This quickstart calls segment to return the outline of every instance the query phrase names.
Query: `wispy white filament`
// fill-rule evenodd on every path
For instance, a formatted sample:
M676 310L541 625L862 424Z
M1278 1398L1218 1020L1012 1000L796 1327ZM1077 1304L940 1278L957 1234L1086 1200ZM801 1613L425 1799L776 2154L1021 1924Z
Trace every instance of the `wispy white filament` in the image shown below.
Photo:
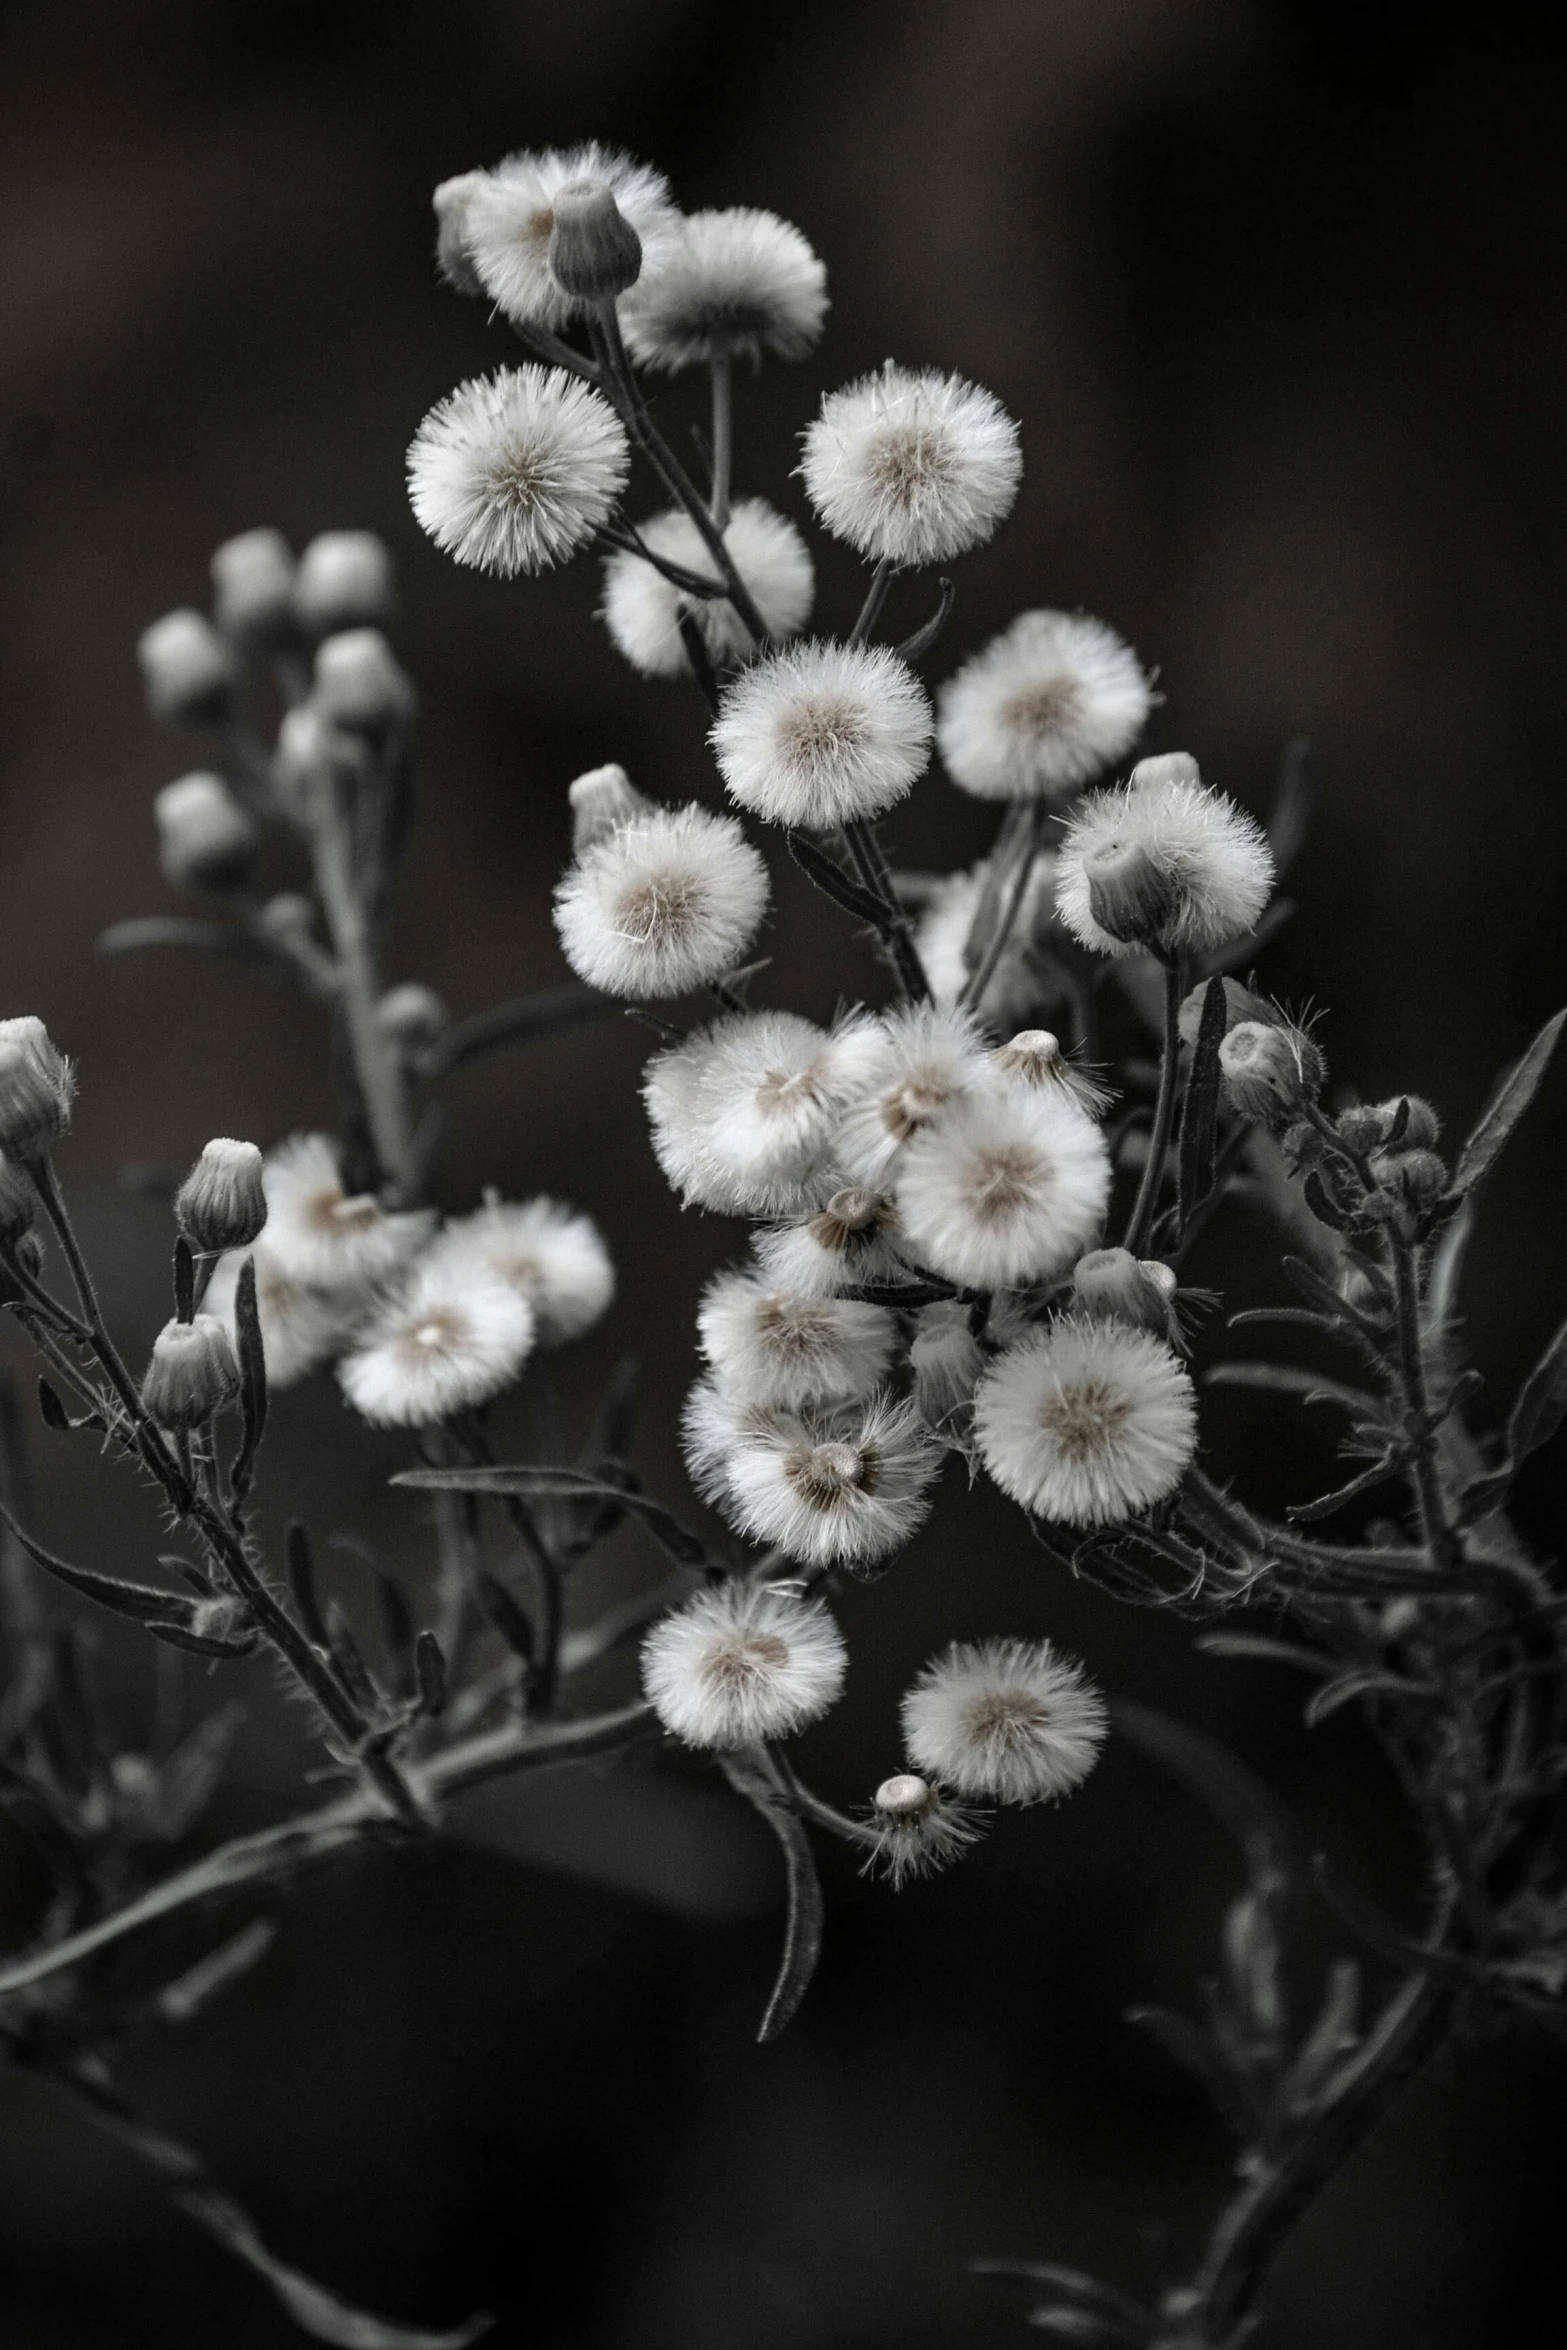
M607 1310L615 1291L615 1271L601 1234L590 1217L544 1195L522 1203L505 1202L491 1191L480 1209L447 1225L425 1260L480 1269L514 1288L531 1307L540 1343L557 1344L583 1335Z
M944 561L985 542L1012 506L1022 471L1017 429L993 395L952 375L907 370L889 361L882 370L826 397L804 440L802 472L808 494L826 528L873 560L915 566Z
M910 1403L874 1397L867 1404L793 1414L771 1408L755 1410L716 1464L708 1488L737 1531L806 1564L864 1570L882 1563L907 1542L929 1512L928 1489L941 1462Z
M830 1033L793 1013L768 1012L735 1016L657 1056L649 1065L644 1090L656 1153L667 1178L685 1202L722 1213L779 1216L821 1206L832 1186L825 1173L839 1115L853 1091L875 1032L864 1017L851 1017Z
M554 916L566 958L581 978L611 995L639 998L677 996L733 969L753 939L769 899L767 868L734 819L714 815L694 804L635 819L589 846L567 871L555 893Z
M971 1093L913 1135L897 1161L892 1184L909 1249L927 1267L961 1284L988 1289L1045 1281L1065 1271L1078 1253L1096 1239L1109 1197L1111 1163L1098 1128L1061 1092L1046 1095L1000 1085Z
M620 305L627 346L639 363L670 371L703 363L724 352L756 362L764 353L789 361L804 357L818 339L827 307L825 268L800 231L768 211L739 207L691 213L644 260L643 274Z
M349 1401L364 1419L381 1426L427 1427L488 1402L518 1377L536 1336L533 1310L519 1290L480 1264L436 1249L416 1264L403 1291L384 1305L340 1364L337 1376Z
M891 1313L870 1304L834 1298L791 1295L744 1271L718 1274L705 1291L698 1317L699 1342L708 1365L724 1391L743 1403L790 1408L852 1400L869 1394L887 1370L898 1333Z

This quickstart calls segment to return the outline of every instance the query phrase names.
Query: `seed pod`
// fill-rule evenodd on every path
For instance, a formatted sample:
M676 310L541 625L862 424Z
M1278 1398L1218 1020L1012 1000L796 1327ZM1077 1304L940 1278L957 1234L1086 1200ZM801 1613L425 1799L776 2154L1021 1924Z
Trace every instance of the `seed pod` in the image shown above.
M148 1413L161 1425L174 1430L200 1428L238 1391L240 1375L232 1344L223 1324L210 1315L201 1315L189 1323L170 1321L157 1337L140 1392Z
M620 210L612 188L602 180L585 179L568 183L555 194L548 256L551 273L562 289L577 301L594 302L615 297L637 282L642 270L642 241Z
M262 1173L262 1154L255 1144L226 1137L209 1140L175 1198L175 1214L180 1230L198 1254L215 1254L248 1246L260 1235L268 1216Z
M1121 1246L1092 1251L1079 1260L1073 1271L1074 1302L1078 1310L1096 1319L1114 1319L1169 1339L1175 1276L1169 1267L1156 1262L1143 1263Z
M148 705L154 716L165 721L222 727L236 716L240 671L235 652L203 615L188 607L170 612L143 632L137 648Z
M1152 944L1159 939L1176 906L1171 881L1140 842L1122 842L1090 855L1083 866L1093 920L1112 938L1127 944Z
M0 1152L23 1162L45 1155L69 1126L74 1083L69 1064L53 1044L41 1019L28 1016L0 1021Z
M258 848L258 830L225 781L217 774L203 771L190 774L161 789L154 801L161 871L174 887L224 894L243 888L253 876Z

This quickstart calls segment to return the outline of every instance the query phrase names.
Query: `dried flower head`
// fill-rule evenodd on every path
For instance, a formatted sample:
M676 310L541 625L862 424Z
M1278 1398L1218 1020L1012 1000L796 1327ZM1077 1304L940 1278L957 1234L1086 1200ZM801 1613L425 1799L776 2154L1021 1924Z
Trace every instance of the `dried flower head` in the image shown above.
M899 1159L891 1181L908 1247L921 1263L959 1283L987 1289L1048 1280L1059 1274L1097 1237L1110 1193L1110 1161L1102 1135L1065 1093L999 1088L972 1092L913 1135Z
M478 1211L449 1223L427 1254L438 1262L473 1265L511 1285L532 1307L539 1343L554 1345L581 1336L600 1319L615 1296L614 1266L599 1230L588 1216L544 1195L523 1203L505 1202L491 1191Z
M1042 1029L1021 1030L991 1052L992 1063L1003 1076L1023 1086L1048 1094L1058 1089L1090 1117L1100 1118L1115 1098L1113 1089L1101 1082L1089 1068L1067 1056L1053 1032Z
M803 358L819 338L827 307L825 268L799 230L770 212L744 206L685 215L659 248L621 312L628 349L641 364L671 372L727 354L758 362L764 353L787 361Z
M438 1244L414 1265L403 1291L379 1310L339 1365L338 1376L347 1399L364 1418L378 1426L430 1426L488 1402L515 1381L534 1343L535 1323L532 1308L518 1289L465 1252L441 1251Z
M819 416L806 432L801 470L808 494L825 528L872 560L914 566L947 560L985 542L1013 505L1021 473L1017 428L993 395L952 375L902 368L889 361L884 368L824 398Z
M555 893L555 922L567 960L582 979L612 995L639 998L681 995L734 969L754 937L769 899L766 867L733 818L715 816L694 803L678 810L659 809L620 827L588 848L565 874Z
M698 627L712 659L719 666L745 659L754 649L751 634L726 595L698 596L677 586L637 553L619 549L606 562L602 615L613 643L632 666L649 675L675 676L689 673L689 660L680 625L683 616ZM759 498L738 501L723 532L724 543L749 590L772 639L779 642L796 634L809 616L814 595L814 573L806 545L794 525ZM691 517L677 509L639 525L639 536L653 553L703 578L713 578L712 559Z
M1190 1375L1161 1338L1121 1322L1072 1316L1031 1333L996 1359L981 1382L976 1401L975 1432L983 1463L1000 1488L1029 1511L1051 1521L1083 1526L1122 1521L1168 1496L1178 1485L1196 1451L1196 1403Z
M1105 1705L1076 1662L1060 1656L1046 1640L991 1639L975 1644L955 1644L927 1667L903 1699L902 1716L907 1751L918 1768L962 1796L1022 1805L1054 1800L1081 1784L1097 1759L1107 1726Z
M866 1818L877 1837L863 1873L884 1875L895 1890L910 1879L935 1872L951 1864L983 1836L982 1816L952 1801L941 1788L914 1773L900 1772L880 1783Z
M826 1713L841 1693L848 1660L841 1634L825 1606L779 1585L736 1578L702 1592L654 1626L643 1644L641 1663L644 1692L665 1728L688 1745L705 1749L730 1749L790 1735Z
M884 812L904 797L927 763L932 720L925 693L907 664L886 648L813 641L754 662L725 688L711 739L720 770L734 800L764 820L807 830L825 830Z
M752 1273L733 1271L717 1275L705 1291L697 1320L701 1350L717 1382L738 1401L787 1408L852 1400L867 1395L887 1372L897 1336L893 1315L873 1305L830 1297L789 1295Z
M1273 884L1273 862L1260 826L1230 799L1201 785L1194 762L1181 753L1141 762L1128 784L1087 797L1077 809L1059 853L1057 913L1082 945L1118 957L1151 946L1167 954L1209 951L1243 935L1256 923Z
M862 1061L853 1100L839 1127L835 1155L841 1171L855 1183L875 1189L888 1188L899 1155L915 1134L976 1088L988 1086L992 1078L982 1035L971 1016L954 1008L917 1004L897 1007L880 1016Z
M861 1285L896 1283L906 1271L894 1245L899 1222L891 1199L866 1187L850 1185L833 1191L819 1210L799 1222L781 1223L759 1230L754 1237L755 1255L767 1281L800 1296L829 1297Z
M517 153L489 171L466 175L447 199L441 225L443 241L514 325L559 328L577 312L580 300L560 282L550 259L557 196L583 182L600 183L612 193L618 211L641 245L644 268L654 261L662 241L673 235L678 221L662 174L591 141L573 148Z
M427 414L408 450L408 487L414 514L431 538L460 564L509 576L557 565L586 543L607 518L628 478L629 454L624 428L600 393L562 370L528 364L465 382Z
M1142 732L1152 701L1151 687L1130 647L1103 623L1085 616L1038 609L1024 613L957 673L939 694L937 741L952 781L980 798L996 800L1042 797L1059 804L1121 757Z
M331 1292L367 1288L397 1276L428 1238L435 1222L431 1211L388 1213L373 1196L346 1194L334 1146L325 1134L301 1134L288 1139L266 1158L263 1177L268 1209L266 1244L268 1255L281 1271L303 1285Z

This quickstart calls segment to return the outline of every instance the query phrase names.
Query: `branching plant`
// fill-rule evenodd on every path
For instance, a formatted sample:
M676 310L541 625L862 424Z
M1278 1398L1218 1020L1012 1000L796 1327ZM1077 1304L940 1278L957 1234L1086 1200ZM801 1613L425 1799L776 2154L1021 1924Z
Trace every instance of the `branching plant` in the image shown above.
M1458 1288L1480 1190L1546 1071L1565 1014L1508 1070L1463 1148L1444 1156L1430 1104L1330 1096L1321 1042L1255 981L1314 794L1309 751L1292 745L1266 832L1180 753L1136 757L1156 696L1131 647L1085 616L1031 610L930 696L920 677L953 611L948 579L896 630L905 575L947 566L991 537L1016 496L1019 433L993 396L954 377L888 366L822 401L800 467L816 519L867 563L863 603L841 635L806 638L814 568L796 525L735 483L736 364L805 357L824 326L825 272L797 230L761 211L678 214L659 174L593 147L517 157L436 191L441 270L504 317L530 355L442 401L408 452L413 512L454 559L509 577L599 549L608 635L635 668L695 685L728 807L656 805L615 765L578 777L555 922L577 982L454 1024L427 987L384 984L380 940L409 835L412 692L385 639L391 581L377 541L334 532L295 558L269 530L219 549L214 614L170 614L141 645L153 711L212 732L215 764L159 795L164 871L216 901L216 917L123 923L106 942L239 955L323 1005L340 1112L335 1135L210 1144L176 1198L172 1317L138 1380L114 1343L53 1170L72 1082L37 1020L0 1024L0 1254L7 1307L39 1353L44 1421L109 1450L152 1492L170 1531L162 1581L131 1582L57 1557L35 1531L14 1412L7 1424L3 1789L52 1886L36 1943L0 1969L0 2025L12 2060L63 2084L154 2162L180 2204L262 2273L306 2331L345 2345L460 2343L487 2322L425 2334L357 2313L279 2261L196 2159L127 2106L112 2068L129 2030L191 2014L265 1947L267 1889L359 1843L439 1834L447 1799L478 1781L664 1735L710 1757L782 1846L789 1924L761 2036L784 2029L807 1991L823 1935L811 1832L843 1840L891 1884L961 1860L1011 1807L1059 1800L1084 1780L1110 1731L1145 1749L1234 1831L1247 1872L1200 2015L1144 2019L1208 2090L1238 2143L1235 2187L1188 2266L1153 2303L1048 2262L982 2262L1028 2285L1031 2323L1062 2338L1149 2350L1226 2350L1249 2336L1281 2246L1410 2078L1474 2019L1556 2022L1567 1968L1561 1784L1567 1759L1567 1596L1507 1516L1516 1471L1567 1414L1567 1330L1549 1347L1500 1431L1476 1429ZM1340 1880L1246 1765L1185 1724L1099 1692L1079 1661L1007 1633L936 1656L903 1699L904 1754L858 1812L805 1783L790 1741L840 1700L848 1656L830 1603L842 1577L885 1578L930 1513L946 1468L952 1510L982 1472L1014 1503L1037 1555L1127 1604L1175 1610L1212 1652L1287 1661L1309 1680L1308 1723L1354 1707L1386 1755L1426 1853L1426 1915L1410 1932ZM753 1223L749 1258L708 1285L695 1316L706 1369L684 1414L691 1481L745 1547L721 1556L629 1468L629 1386L618 1378L573 1461L557 1436L548 1359L608 1308L614 1276L589 1220L544 1199L443 1218L429 1205L443 1075L468 1059L624 1005L658 1032L643 1091L657 1160L682 1202ZM214 1714L166 1752L128 1753L92 1690L78 1633L46 1616L34 1567L167 1643L231 1665L266 1653L306 1699L335 1791L304 1813L167 1867L216 1783L231 1716ZM383 1634L372 1650L320 1587L304 1527L269 1561L250 1512L270 1388L331 1364L349 1408L409 1434L408 1485L431 1497L437 1543L427 1589L367 1566ZM1200 1460L1189 1252L1238 1199L1275 1220L1288 1302L1234 1318L1331 1343L1338 1374L1247 1358L1205 1375L1329 1408L1343 1424L1344 1482L1272 1519ZM879 999L821 1025L758 1001L770 873L749 817L876 949ZM894 872L877 829L926 771L934 744L953 783L997 808L994 847L973 870L942 878ZM628 1519L663 1557L646 1595L574 1624L573 1570ZM116 1992L119 1946L183 1911L215 1920L207 1953L152 1993ZM650 380L694 369L711 389L695 470L660 422ZM641 1634L641 1692L600 1716L574 1709L575 1673ZM1302 2009L1293 1934L1308 1902L1336 1918L1344 1946ZM497 1460L493 1406L531 1385L544 1442L529 1461ZM292 838L310 888L263 899L253 884L261 828ZM624 503L636 461L666 504L639 522Z

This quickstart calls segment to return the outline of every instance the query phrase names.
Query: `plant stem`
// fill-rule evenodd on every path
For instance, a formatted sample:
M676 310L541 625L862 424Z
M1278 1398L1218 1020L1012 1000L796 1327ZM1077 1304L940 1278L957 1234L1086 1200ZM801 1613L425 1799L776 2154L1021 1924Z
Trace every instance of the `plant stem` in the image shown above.
M1148 1244L1158 1206L1173 1123L1179 1072L1179 1014L1185 991L1183 959L1176 956L1165 963L1164 1031L1155 1114L1148 1156L1123 1244L1134 1257L1141 1257Z
M884 910L876 926L892 961L905 997L915 1002L931 1000L930 985L913 940L911 925L897 899L887 863L872 823L864 817L847 822L842 830L864 885Z
M370 920L355 874L351 830L335 782L312 813L309 830L315 876L333 947L342 1006L374 1150L384 1178L398 1204L409 1204L417 1194L418 1178L406 1084L395 1046L376 1018L380 987Z
M986 991L1017 924L1044 837L1049 813L1042 799L1030 803L1026 827L1010 892L995 922L980 961L966 983L959 999L959 1008L980 1011Z
M727 529L731 510L733 446L733 374L732 353L726 343L716 343L710 361L712 405L712 471L710 512L714 527L721 532Z

